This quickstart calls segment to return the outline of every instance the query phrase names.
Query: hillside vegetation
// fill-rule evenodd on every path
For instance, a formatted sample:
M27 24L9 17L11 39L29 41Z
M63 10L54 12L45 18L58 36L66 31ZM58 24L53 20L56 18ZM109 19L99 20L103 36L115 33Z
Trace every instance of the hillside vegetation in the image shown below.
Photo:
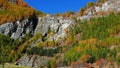
M106 16L95 18L91 18L90 20L86 20L80 21L79 19L76 23L75 28L71 28L70 31L71 29L70 33L64 42L63 47L62 45L60 51L57 52L55 51L57 54L54 54L54 50L53 52L49 51L46 51L47 55L45 56L51 56L52 53L54 58L55 59L51 59L47 64L47 66L48 68L50 67L57 68L55 67L61 63L62 63L66 66L75 65L73 64L78 64L78 67L79 68L79 65L83 63L84 64L92 64L94 63L99 66L101 65L106 66L107 63L112 62L112 63L115 62L118 66L120 63L120 30L120 13L115 14L112 12L107 16ZM39 47L35 46L37 47L32 49L27 53L30 54L36 54L41 55L38 53L36 53L40 50L38 49L42 50L41 47ZM60 58L62 57L58 55L60 54L63 55L63 58ZM43 45L42 43L41 45ZM59 44L58 46L60 46ZM52 48L52 45L51 46ZM77 67L76 65L75 66Z
M0 63L5 62L14 62L18 59L20 59L18 58L22 56L22 53L20 53L17 51L19 46L25 42L32 37L30 34L26 34L25 37L22 38L20 42L20 40L14 40L12 39L8 36L6 36L2 34L0 34ZM23 50L25 50L24 48Z
M7 0L0 0L0 9L1 7L0 12L0 25L7 22L14 22L19 20L19 21L24 19L35 15L39 15L43 16L44 14L45 13L39 12L35 10L29 6L26 4L28 3L26 3L21 0L17 0L17 4L12 3Z
M120 61L120 54L119 56L120 50L119 52L120 48L120 36L118 35L120 32L120 13L119 13L116 15L115 16L112 12L111 14L108 15L110 16L96 18L92 18L88 21L78 22L80 26L79 28L83 29L79 32L81 32L80 38L79 36L79 40L78 40L72 45L73 47L71 48L65 53L64 58L66 64L69 65L73 62L77 62L76 61L80 63L86 62L89 63L94 63L102 58L103 59L107 60L108 61L116 61L119 65ZM80 29L73 29L72 32L73 30L72 34L75 35L77 34L75 32L79 30ZM72 36L75 38L77 37Z
M67 32L67 37L63 40L58 41L54 40L52 41L48 41L48 36L53 34L54 32L48 28L49 29L48 32L47 36L42 36L42 34L38 33L36 35L32 36L32 35L28 33L23 37L19 40L14 40L12 39L8 36L1 34L0 35L0 63L9 62L14 62L16 61L26 54L27 54L28 57L33 57L31 56L36 55L40 57L42 56L46 57L50 57L50 60L45 64L46 68L57 68L57 66L76 66L75 68L80 68L79 66L82 65L86 65L86 67L91 68L97 68L91 65L94 64L95 64L104 68L105 64L106 66L108 62L115 64L120 65L120 12L117 13L111 12L107 15L106 16L102 16L91 18L88 20L78 20L76 15L74 14L76 13L69 11L71 12L69 12L62 14L56 14L56 16L63 16L64 18L68 18L72 17L75 21L74 24L74 28L72 27L68 30L70 30L68 34ZM11 3L6 0L0 0L0 7L3 9L0 9L0 24L2 24L6 22L11 22L24 19L32 16L37 15L43 16L44 14L40 12L36 11L25 3L20 0L18 0L18 3L16 4ZM84 11L88 8L89 8L96 4L91 2L84 8L83 8L78 12L79 16L80 16L84 15ZM102 3L106 1L107 0L98 0L98 2ZM78 67L77 66L78 63Z
M93 63L98 63L100 59L103 59L107 61L114 61L119 64L120 62L120 54L119 56L120 48L120 34L119 36L120 30L120 13L116 13L118 14L116 15L113 13L112 13L105 17L93 18L89 19L91 20L77 21L76 26L75 28L71 28L71 31L69 35L66 39L64 45L66 46L61 46L56 49L44 49L40 46L44 45L41 43L38 45L36 42L36 47L34 47L31 49L26 49L30 43L38 39L43 37L39 34L33 37L28 34L20 41L18 40L15 41L11 39L7 36L0 34L0 39L1 39L0 43L2 48L0 49L1 54L1 58L2 58L6 59L3 61L9 62L16 61L22 54L27 53L30 55L32 55L36 54L42 56L49 56L56 57L55 53L56 54L60 54L64 53L64 57L63 59L59 57L55 60L60 61L62 60L64 64L69 65L73 64L75 62L84 63L82 62ZM48 46L50 47L51 46L52 48L53 44L52 44ZM4 60L0 59L0 63L1 62ZM53 65L55 65L59 64L55 62L55 64ZM76 36L80 35L79 36L79 37ZM57 46L59 46L58 43ZM44 40L43 42L45 42ZM6 49L7 47L7 51ZM50 64L52 64L51 62ZM6 56L8 57L5 57Z

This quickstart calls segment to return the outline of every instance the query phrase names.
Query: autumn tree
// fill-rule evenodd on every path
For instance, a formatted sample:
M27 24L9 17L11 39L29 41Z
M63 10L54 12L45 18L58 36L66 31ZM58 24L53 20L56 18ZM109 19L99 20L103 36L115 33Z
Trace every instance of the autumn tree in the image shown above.
M94 4L93 2L89 2L87 5L87 8L89 8L95 5Z
M81 8L79 12L78 11L78 15L82 16L84 14L85 8Z
M66 45L70 44L71 42L72 44L72 36L71 35L67 37L66 41Z
M0 0L0 7L2 7L5 1L6 0Z
M69 12L63 13L62 16L65 17L69 17L75 14L73 13L75 12L70 11Z
M101 3L108 1L106 0L98 0L98 2L103 2Z
M21 0L16 0L18 1L18 5L25 7L28 7L27 3L26 3Z

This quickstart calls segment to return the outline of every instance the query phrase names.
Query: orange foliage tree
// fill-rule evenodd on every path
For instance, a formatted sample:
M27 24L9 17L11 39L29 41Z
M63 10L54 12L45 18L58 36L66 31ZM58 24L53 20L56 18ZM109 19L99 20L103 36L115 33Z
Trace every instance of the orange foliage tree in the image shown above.
M79 44L97 44L98 40L94 38L90 38L92 39L85 40L81 40L80 39Z
M72 41L72 37L70 36L68 37L67 37L66 41L66 45L70 44Z
M21 0L17 0L18 4L19 5L24 7L28 7L27 3L26 3Z
M18 4L14 4L6 0L0 0L0 7L2 7L2 10L0 10L0 25L7 22L14 22L18 20L22 20L22 19L30 17L32 15L36 14L36 12L33 8L29 7L26 3L21 0L18 0Z

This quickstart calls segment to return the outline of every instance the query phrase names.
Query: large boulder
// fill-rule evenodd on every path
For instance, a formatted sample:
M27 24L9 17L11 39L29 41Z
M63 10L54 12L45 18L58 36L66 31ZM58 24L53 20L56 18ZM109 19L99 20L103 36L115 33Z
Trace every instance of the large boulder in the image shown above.
M50 59L50 57L41 56L37 55L29 55L25 54L24 56L19 59L19 60L15 62L16 65L23 66L27 66L37 68L41 66L43 66L47 64L47 63Z

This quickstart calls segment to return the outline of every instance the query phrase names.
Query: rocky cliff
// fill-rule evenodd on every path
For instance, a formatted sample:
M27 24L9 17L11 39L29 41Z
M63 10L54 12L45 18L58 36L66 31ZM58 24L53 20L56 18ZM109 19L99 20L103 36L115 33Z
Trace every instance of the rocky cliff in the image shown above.
M120 0L107 0L106 2L102 3L96 3L98 4L94 6L85 10L85 14L82 16L77 18L77 19L86 20L84 19L89 19L93 17L99 17L104 15L104 16L110 13L111 12L119 12L120 10Z
M62 17L57 17L50 15L45 16L47 17L39 18L38 23L38 24L35 30L35 35L37 33L41 33L44 37L49 33L49 29L52 33L53 31L53 35L49 37L49 40L57 40L61 38L64 38L65 37L67 32L64 30L69 30L70 26L72 26L74 22L73 19L65 19Z
M33 34L34 31L38 22L37 17L32 18L34 17L30 18L29 18L22 21L16 21L15 23L13 22L8 22L4 24L0 25L0 33L7 35L9 35L11 38L17 40L15 39L20 39L22 37L27 33L29 33Z
M66 36L66 34L65 30L69 28L69 26L73 24L73 20L71 19L64 19L61 17L57 17L48 15L44 17L34 17L26 19L22 21L16 21L15 23L11 22L10 22L0 25L0 33L7 35L9 35L11 38L17 40L15 39L20 39L22 36L23 38L26 33L32 33L30 34L35 35L37 33L41 33L44 37L47 33L48 35L48 30L50 30L54 32L54 35L49 38L51 40L56 40L58 39Z
M38 33L41 33L43 37L47 37L48 39L48 41L52 41L55 40L55 41L63 39L68 36L67 35L67 34L69 30L69 28L74 26L74 22L76 22L71 18L67 19L62 17L58 17L51 15L47 15L43 17L33 17L25 19L25 20L13 22L8 22L4 24L0 25L0 33L6 35L10 36L12 39L17 40L15 39L20 39L25 36L25 34L29 33L34 36L35 35ZM47 58L41 56L33 55L30 56L26 54L18 60L15 64L18 65L23 66L38 67L40 65L44 66L47 62L49 59L49 57L45 57ZM30 42L33 43L29 45L32 47L36 46L35 45L35 43ZM52 31L53 34L48 36L48 33L49 35Z

